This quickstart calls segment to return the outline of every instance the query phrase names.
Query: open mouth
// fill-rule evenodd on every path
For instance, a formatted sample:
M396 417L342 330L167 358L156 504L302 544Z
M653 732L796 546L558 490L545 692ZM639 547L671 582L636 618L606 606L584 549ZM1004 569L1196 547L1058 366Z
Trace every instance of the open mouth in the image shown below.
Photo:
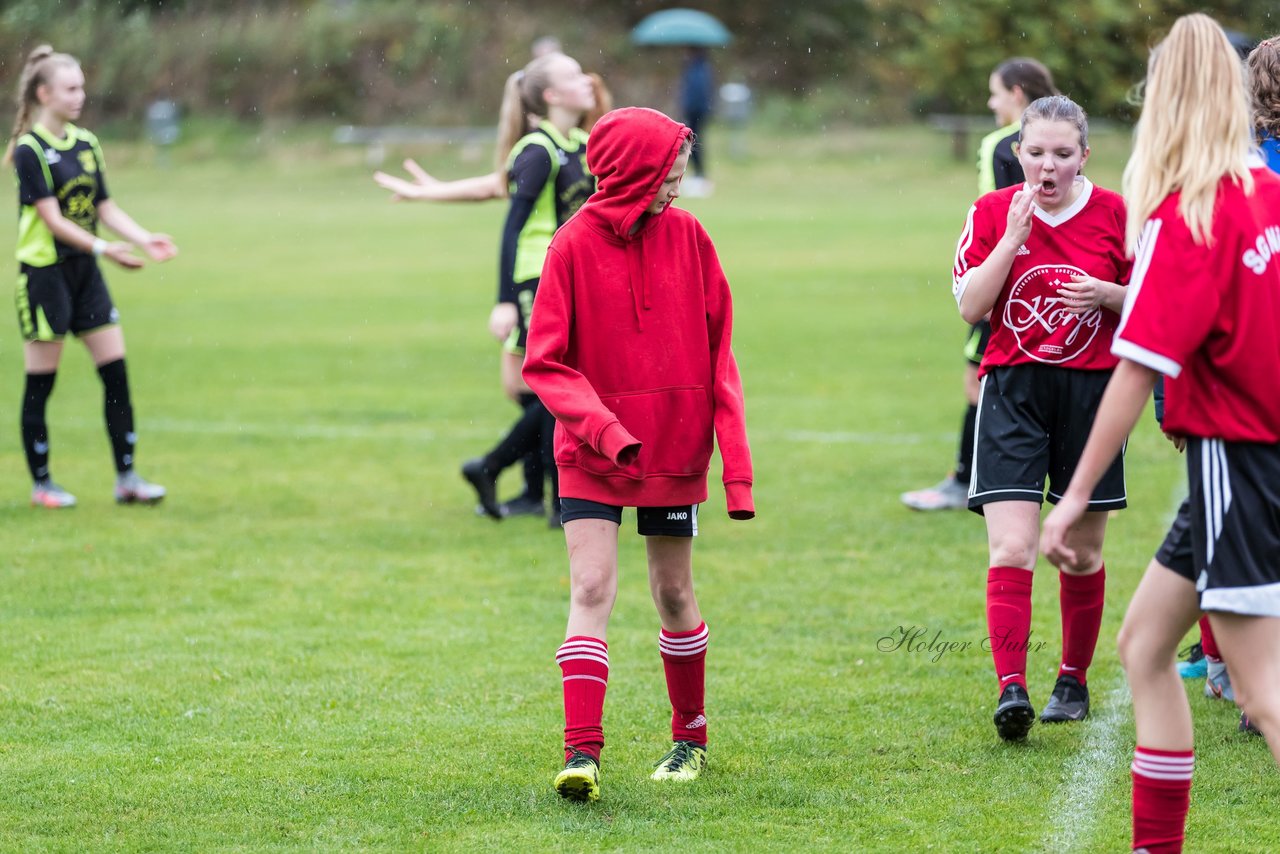
M1056 184L1054 180L1050 179L1044 179L1041 183L1041 194L1051 195L1056 189Z

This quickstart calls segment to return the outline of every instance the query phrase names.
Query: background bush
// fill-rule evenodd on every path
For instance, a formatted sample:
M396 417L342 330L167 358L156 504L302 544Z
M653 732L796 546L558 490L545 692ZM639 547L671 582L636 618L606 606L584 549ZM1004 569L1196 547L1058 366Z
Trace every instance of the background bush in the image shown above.
M190 113L240 118L329 119L346 123L483 124L493 122L504 76L525 63L532 40L555 33L586 68L604 73L620 104L642 103L671 108L681 54L677 49L637 49L629 44L628 31L645 15L671 4L670 0L641 0L607 4L586 0L438 0L287 0L271 3L248 0L62 0L13 0L0 11L0 81L12 90L26 52L42 41L80 57L90 77L93 122L138 118L155 97L173 98ZM1170 0L1154 8L1121 0L1086 0L1037 8L1033 14L1004 0L816 0L793 7L768 0L703 0L696 4L724 20L737 38L715 57L719 78L752 84L769 117L811 129L829 123L896 121L930 111L985 113L987 74L1002 58L1019 53L1040 57L1053 69L1061 87L1095 115L1125 119L1134 115L1127 96L1143 74L1148 47L1178 15L1199 7L1188 0ZM1272 33L1272 5L1227 0L1214 12L1225 25L1259 38Z

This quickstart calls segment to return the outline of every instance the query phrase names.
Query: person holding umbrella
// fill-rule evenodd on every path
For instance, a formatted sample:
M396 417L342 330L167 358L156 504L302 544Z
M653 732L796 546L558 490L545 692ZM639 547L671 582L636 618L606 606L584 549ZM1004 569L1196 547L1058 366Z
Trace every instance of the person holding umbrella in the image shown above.
M701 139L706 121L714 111L714 79L707 50L702 47L694 46L688 48L680 80L679 102L684 122L692 131L696 139ZM695 197L709 195L713 187L707 176L705 158L705 145L696 143L691 152L690 165L695 175L686 177L684 189L686 194Z
M670 9L651 14L632 30L632 43L647 46L680 46L687 50L679 81L678 104L684 123L693 131L696 141L689 161L693 175L685 177L682 193L690 197L709 196L714 187L707 177L704 136L705 123L714 113L715 88L708 48L726 46L732 37L719 20L707 13L688 9Z

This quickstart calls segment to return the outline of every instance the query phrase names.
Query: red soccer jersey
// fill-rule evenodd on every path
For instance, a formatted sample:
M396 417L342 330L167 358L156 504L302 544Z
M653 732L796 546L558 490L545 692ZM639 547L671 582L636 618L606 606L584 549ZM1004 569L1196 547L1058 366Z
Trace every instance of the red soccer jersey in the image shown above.
M1197 246L1178 211L1180 193L1168 195L1145 225L1137 249L1133 278L1112 352L1170 376L1166 387L1164 429L1173 434L1244 442L1275 443L1280 441L1280 245L1280 178L1259 164L1250 163L1256 191L1249 197L1230 178L1221 181L1215 206L1211 242Z
M1124 248L1125 212L1123 198L1084 179L1084 186L1076 202L1056 215L1035 208L1030 236L1017 252L1004 287L995 301L990 317L992 332L979 373L996 367L1027 363L1042 363L1076 369L1103 370L1113 369L1118 359L1111 354L1109 345L1120 316L1102 307L1078 316L1062 306L1057 291L1073 275L1088 275L1104 281L1127 285L1131 267ZM1007 229L1009 209L1014 193L1026 185L1020 184L984 195L971 207L957 248L952 287L958 301L968 283L970 271L985 261Z

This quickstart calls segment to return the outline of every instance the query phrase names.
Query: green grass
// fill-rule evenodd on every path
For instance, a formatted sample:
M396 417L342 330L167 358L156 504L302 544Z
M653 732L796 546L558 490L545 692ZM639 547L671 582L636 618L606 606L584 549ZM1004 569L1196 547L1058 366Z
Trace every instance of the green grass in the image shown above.
M961 414L962 326L950 296L950 255L975 183L972 165L949 160L949 139L915 130L753 139L750 160L733 163L715 149L716 197L686 202L713 235L736 294L736 347L746 385L759 517L747 524L727 520L716 467L696 549L699 598L710 625L711 771L696 786L654 786L645 777L665 747L666 703L639 538L624 522L621 590L613 620L603 800L591 806L563 803L551 791L562 721L554 651L562 636L568 589L563 539L533 520L480 520L456 466L497 437L515 413L497 389L497 351L483 329L492 298L502 206L392 206L372 183L358 151L331 151L318 134L188 141L161 171L146 150L107 145L114 195L143 223L175 234L182 256L136 275L107 270L128 338L143 473L172 490L156 510L114 507L97 378L80 347L69 347L50 409L55 474L82 502L65 514L31 510L16 426L22 367L16 324L0 325L0 411L9 436L0 449L0 765L0 847L9 850L373 849L612 850L1118 850L1128 844L1132 723L1112 639L1179 492L1181 463L1145 419L1129 447L1130 508L1114 520L1107 548L1110 588L1093 685L1096 717L1079 727L1036 728L1025 746L999 744L990 722L995 683L983 651L984 527L973 514L911 515L896 495L938 480L950 464ZM1188 846L1196 851L1276 850L1280 835L1268 807L1280 794L1280 778L1262 741L1237 735L1234 712L1188 685L1197 719L1198 772ZM1033 700L1044 703L1058 656L1056 581L1044 565L1035 588L1035 637L1048 643L1030 662ZM901 625L976 646L938 656L876 650ZM1099 136L1090 173L1115 188L1128 138ZM447 177L484 168L426 151Z

